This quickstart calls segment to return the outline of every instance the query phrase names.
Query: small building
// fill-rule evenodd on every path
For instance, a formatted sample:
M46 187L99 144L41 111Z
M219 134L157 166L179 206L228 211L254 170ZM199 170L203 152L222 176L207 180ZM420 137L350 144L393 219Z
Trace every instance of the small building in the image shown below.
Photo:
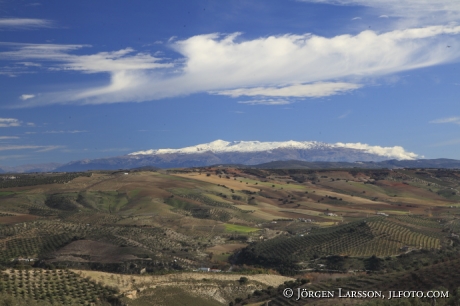
M203 272L210 272L210 268L204 267L200 267L202 268L198 268L198 271Z

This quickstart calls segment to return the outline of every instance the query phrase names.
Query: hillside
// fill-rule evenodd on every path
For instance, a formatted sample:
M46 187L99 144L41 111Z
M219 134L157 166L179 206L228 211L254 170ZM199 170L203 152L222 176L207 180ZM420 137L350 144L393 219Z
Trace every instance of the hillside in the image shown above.
M83 297L71 293L80 289L70 289L59 302L80 300L90 301L101 292L106 292L99 301L135 305L152 305L151 297L180 290L180 299L199 305L224 305L242 301L252 294L297 278L310 278L318 274L341 273L345 276L365 271L394 277L399 273L433 265L458 254L460 229L459 214L460 171L445 169L266 169L223 167L219 166L168 170L105 171L89 172L9 175L0 176L0 263L6 268L2 292L15 298L22 294L33 300L55 302L46 293L62 290L57 286L33 294L33 281L28 286L32 289L22 292L16 280L28 277L17 272L26 269L40 273L51 270L50 279L62 277L73 271L77 283L92 281L98 284L95 292ZM153 305L172 305L171 299L156 300ZM192 273L201 268L209 268L219 272ZM158 274L172 275L169 279L153 278ZM444 287L452 288L459 285L454 281ZM260 273L262 278L256 280L251 275ZM271 277L271 283L262 281Z

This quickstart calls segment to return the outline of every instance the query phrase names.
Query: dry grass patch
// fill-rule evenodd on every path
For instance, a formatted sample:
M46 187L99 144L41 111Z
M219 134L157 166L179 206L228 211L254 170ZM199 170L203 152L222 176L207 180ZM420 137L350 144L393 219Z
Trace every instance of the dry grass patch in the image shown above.
M241 243L237 243L233 244L228 244L216 245L205 250L208 252L212 252L216 254L231 252L232 252L238 249L241 249L247 246L247 244Z
M260 190L259 188L255 188L245 184L241 183L237 180L222 178L217 177L219 176L213 175L209 176L209 177L204 174L198 175L200 174L193 173L195 174L174 174L174 176L176 176L191 179L205 182L213 184L218 184L227 186L229 188L236 190L247 190L256 192Z
M101 262L105 263L116 262L133 259L137 259L137 257L129 254L127 254L127 248L123 248L115 245L103 242L88 240L77 240L65 246L56 252L55 251L56 259L51 261L58 261L64 258L68 259L71 258L75 259L71 261L81 261L83 258L86 261Z
M10 216L0 216L0 224L12 224L24 222L27 222L35 220L39 217L37 216L36 216L28 214L16 214L18 215Z
M254 281L262 284L266 286L271 286L276 287L282 284L286 281L294 280L294 278L271 274L244 275L240 274L195 272L148 276L117 274L104 272L80 270L71 270L82 277L90 277L91 280L98 282L102 282L104 285L117 287L122 292L126 292L141 288L143 289L154 288L158 286L180 286L180 284L189 283L196 281L201 281L205 278L210 281L237 281L242 277L247 277L250 281Z

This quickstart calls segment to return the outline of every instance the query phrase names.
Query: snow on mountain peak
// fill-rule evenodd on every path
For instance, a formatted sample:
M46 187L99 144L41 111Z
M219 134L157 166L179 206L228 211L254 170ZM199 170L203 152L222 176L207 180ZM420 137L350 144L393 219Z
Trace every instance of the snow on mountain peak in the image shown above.
M330 144L313 141L300 141L271 142L249 141L236 141L230 142L222 140L216 140L208 143L177 149L162 149L141 151L130 153L131 156L140 155L149 155L170 154L174 153L183 154L188 154L210 152L216 153L239 152L246 152L244 153L267 151L284 148L288 149L305 149L305 150L317 148L344 148L360 150L366 153L387 157L390 159L396 159L400 160L404 159L409 160L415 159L419 157L417 154L405 151L403 147L399 146L390 147L372 146L360 143L340 143Z
M184 154L191 153L196 153L211 152L215 153L234 152L257 152L283 148L311 149L317 142L299 142L295 141L277 142L244 141L236 141L230 142L222 140L217 140L212 142L178 149L164 149L140 151L131 153L128 155L152 155L174 153L180 153Z

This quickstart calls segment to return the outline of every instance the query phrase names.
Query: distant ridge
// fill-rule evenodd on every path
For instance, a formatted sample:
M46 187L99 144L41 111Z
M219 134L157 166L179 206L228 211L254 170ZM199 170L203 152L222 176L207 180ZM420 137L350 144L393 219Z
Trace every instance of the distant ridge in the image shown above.
M378 163L381 167L390 168L400 167L403 168L455 168L460 169L460 160L440 158L441 159L428 159L406 160L391 160L383 161Z
M28 164L14 167L0 166L0 173L23 173L42 172L49 172L53 171L58 167L63 165L59 163L44 163L42 164Z
M356 162L352 163L344 162L308 162L295 160L285 161L277 161L255 165L252 167L263 169L325 169L338 168L336 169L345 168L367 168L371 169L386 168L390 169L401 168L437 168L460 169L460 160L448 159L422 159L418 160L390 160L378 162Z
M252 167L262 169L312 169L349 168L363 167L368 168L380 168L377 163L359 163L337 162L308 162L296 160L290 160L288 161L276 161L255 165Z
M78 162L71 163L51 170L41 171L28 171L31 172L72 172L92 170L122 170L120 169L139 171L145 171L158 170L164 168L184 168L193 167L214 166L248 168L271 169L347 169L351 168L372 169L379 169L386 168L390 169L403 168L425 168L460 169L460 160L448 159L431 159L409 160L388 160L377 162L368 161L364 162L334 162L318 161L310 162L298 160L284 160L272 161L264 163L249 165L238 163L214 163L206 165L195 164L179 166L175 165L167 167L161 167L148 165L140 166L136 166L136 161L129 160L122 164L115 162L127 157L121 157L117 158L102 159L91 161L86 161L86 165L82 165ZM0 168L0 174L5 173L14 173L14 171L5 171ZM149 160L137 160L137 162L149 163ZM34 168L38 170L41 168ZM74 166L76 163L77 167Z
M345 162L352 163L357 161L370 162L378 162L391 159L400 160L404 159L411 160L418 158L418 154L406 151L403 147L398 146L390 147L373 146L360 143L339 143L331 144L314 141L296 141L272 142L250 141L232 141L217 140L212 142L176 149L159 149L134 152L124 156L76 161L69 163L55 169L55 171L75 171L129 169L147 166L162 168L177 168L209 166L219 164L231 164L254 165L276 161L296 160L308 162Z
M164 149L140 151L117 157L78 160L63 165L55 164L29 165L17 167L0 167L4 172L73 172L93 170L109 170L130 169L150 167L159 168L178 168L199 167L217 165L230 165L247 166L263 168L305 168L309 169L330 168L460 168L460 161L451 159L418 159L420 155L410 152L399 146L389 147L374 146L360 143L339 143L331 144L313 141L297 141L273 142L247 141L232 141L217 140L212 142L178 149Z

